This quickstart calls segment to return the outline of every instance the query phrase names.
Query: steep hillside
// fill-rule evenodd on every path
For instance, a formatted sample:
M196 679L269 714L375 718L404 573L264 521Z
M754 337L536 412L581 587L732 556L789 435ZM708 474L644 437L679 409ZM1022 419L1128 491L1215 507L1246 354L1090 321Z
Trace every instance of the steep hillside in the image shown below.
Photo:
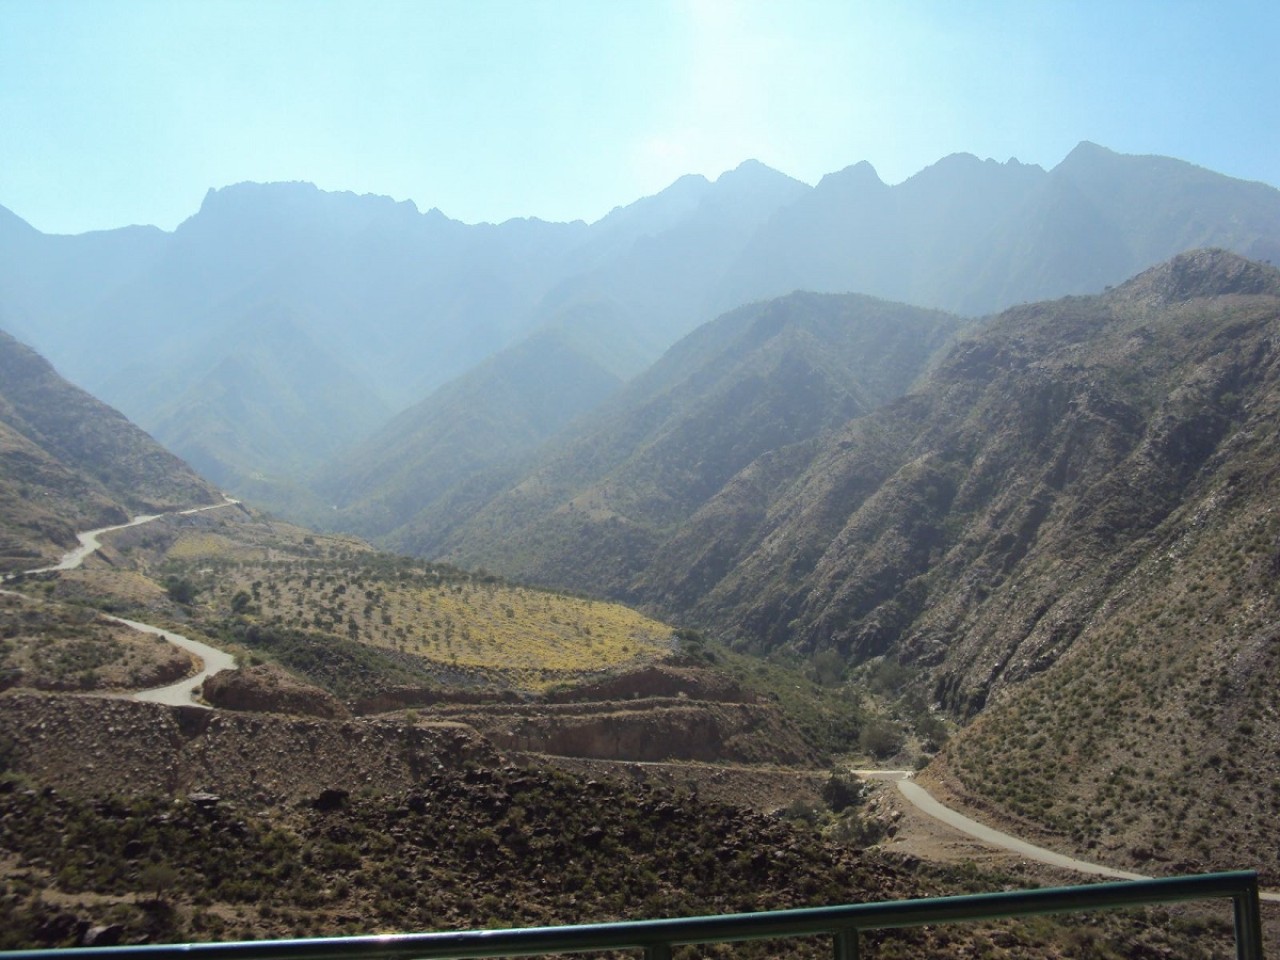
M759 648L834 649L853 662L884 654L916 670L921 688L954 714L979 718L955 740L938 775L976 803L1057 833L1107 859L1155 869L1254 866L1280 878L1277 856L1274 676L1280 613L1275 590L1280 520L1275 516L1280 375L1280 271L1220 252L1184 254L1100 297L1070 299L1011 310L953 348L920 391L857 421L832 438L780 450L756 461L692 518L650 566L639 595L659 610L730 630L737 642Z
M957 325L954 317L855 296L796 295L732 312L686 338L596 415L561 440L530 473L449 532L459 518L423 516L397 541L397 545L541 581L627 596L655 552L732 476L765 451L828 431L904 392Z
M616 329L622 322L614 305L594 302L568 310L559 323L502 352L394 418L372 437L321 469L313 483L337 511L316 519L326 526L352 530L364 536L386 536L422 512L437 507L452 491L469 488L481 472L506 466L549 439L581 413L592 408L620 387L624 379L611 366L604 340L625 351L625 336Z
M137 380L137 393L146 392L155 414L154 436L205 475L218 484L244 486L244 478L254 478L265 486L267 482L299 476L326 457L367 435L385 420L389 410L374 393L301 329L296 319L282 309L265 309L252 313L198 352L203 355L185 367L184 385L172 394L173 385Z
M0 482L0 570L29 569L44 560L54 560L67 549L76 545L75 531L126 521L131 515L218 502L219 493L120 414L62 379L44 359L0 330Z
M1152 544L1148 539L1173 512L1255 461L1235 446L1265 427L1263 398L1272 387L1272 340L1276 319L1277 271L1224 253L1186 254L1101 297L1070 299L1011 310L953 348L921 390L808 449L783 450L740 474L704 512L690 521L666 558L673 573L693 576L710 541L734 552L729 570L693 607L701 620L738 623L739 636L765 646L834 647L858 660L888 651L941 670L940 691L948 707L971 713L993 687L1041 669L1074 637L1114 586ZM717 514L736 502L762 507L734 544L725 544Z

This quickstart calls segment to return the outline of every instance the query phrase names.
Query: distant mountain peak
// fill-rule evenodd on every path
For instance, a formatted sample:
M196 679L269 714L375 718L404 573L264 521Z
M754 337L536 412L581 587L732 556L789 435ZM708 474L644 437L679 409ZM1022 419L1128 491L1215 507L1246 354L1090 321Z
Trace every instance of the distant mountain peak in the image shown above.
M357 209L380 217L419 216L419 209L413 200L397 201L389 196L374 194L359 194L349 191L325 191L309 181L280 181L262 182L246 181L218 188L211 188L207 191L197 216L225 216L233 218L245 216L279 216L287 212L352 210Z
M269 196L284 197L316 196L321 192L315 184L305 181L276 181L268 182L243 181L218 188L211 187L206 193L201 208L202 212L210 208L252 197L257 198Z
M877 172L870 162L864 160L839 171L825 175L819 183L819 188L826 188L839 187L845 189L886 188L886 184L882 181Z
M721 173L714 182L718 184L748 179L753 180L793 179L755 159L748 159L739 164L736 168Z
M723 173L714 181L712 196L739 198L750 195L763 195L776 196L781 192L788 195L796 195L810 189L807 185L756 160L747 160L734 169Z
M0 232L9 232L20 233L26 236L33 236L39 232L25 220L5 207L0 206Z
M1070 171L1075 169L1095 167L1100 164L1110 164L1127 155L1120 154L1090 141L1085 140L1076 145L1054 169L1056 171Z
M971 153L957 152L943 158L908 178L904 183L916 186L930 185L936 189L965 189L965 185L977 182L1005 183L1014 182L1025 183L1038 181L1044 174L1043 168L1035 164L1025 164L1012 157L1003 163L992 158L982 159Z

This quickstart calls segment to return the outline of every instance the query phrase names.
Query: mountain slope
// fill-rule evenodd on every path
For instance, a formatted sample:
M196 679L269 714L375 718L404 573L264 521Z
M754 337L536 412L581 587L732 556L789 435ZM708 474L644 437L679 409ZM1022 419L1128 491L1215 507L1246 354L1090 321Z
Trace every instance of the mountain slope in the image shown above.
M567 298L607 299L620 304L639 325L631 334L645 336L652 347L644 362L655 361L662 351L715 313L715 292L719 282L757 230L774 215L811 191L807 186L755 161L747 161L709 183L701 178L685 177L662 194L661 219L657 210L647 207L643 221L628 208L593 226L592 231L616 229L610 218L626 215L626 223L661 227L639 233L617 252L588 269L574 274L548 294L542 307L555 309ZM738 298L728 306L738 306L752 298ZM782 293L802 285L795 284Z
M375 435L324 468L317 485L338 511L324 522L371 536L384 536L397 531L393 540L413 535L399 528L413 525L414 517L437 506L460 485L469 485L482 471L499 469L531 451L558 432L581 411L590 409L621 386L622 378L592 356L598 353L586 341L589 326L610 328L617 312L604 303L577 310L561 327L547 329L502 352L390 421Z
M1268 483L1267 425L1280 272L1218 251L1182 255L1101 297L1074 298L1010 310L953 347L917 391L866 415L847 369L825 381L820 375L834 350L804 350L799 305L823 302L809 294L728 315L719 322L741 336L721 356L722 378L710 362L688 364L689 376L663 376L697 351L701 338L691 336L645 379L664 386L640 403L620 395L614 408L477 514L451 541L448 556L524 576L555 579L639 601L758 648L836 649L855 661L887 652L932 670L942 703L963 715L978 711L990 695L1051 665L1158 540L1160 526L1215 485L1252 470ZM797 382L820 384L812 396L792 391Z
M1280 479L1280 270L1220 251L1181 255L1106 293L1014 308L956 343L912 393L803 442L768 446L689 512L668 514L652 461L628 461L585 489L544 467L499 500L485 561L547 578L578 570L578 581L758 650L835 651L854 664L883 655L906 666L919 691L971 725L956 736L934 775L984 809L995 810L1107 862L1160 872L1251 866L1280 883L1275 672L1280 660L1280 519L1275 510ZM676 459L672 467L702 466L692 453L725 456L727 449L709 438ZM752 423L769 419L747 405Z
M943 702L962 713L976 710L992 690L1044 667L1068 644L1113 582L1137 558L1128 554L1179 506L1248 416L1248 390L1268 388L1277 271L1219 252L1185 255L1102 298L1080 298L1012 310L952 350L920 392L857 422L822 446L792 453L794 469L774 490L751 536L738 544L732 571L697 603L698 618L738 623L740 635L766 645L833 646L857 659L892 650L907 659L937 668ZM696 516L682 534L693 545L710 533ZM755 478L745 474L738 482L750 490Z
M385 420L388 412L377 396L301 329L296 319L285 308L264 306L211 342L192 350L192 359L182 367L175 392L169 394L164 384L138 384L153 393L154 436L206 476L223 485L243 484L246 478L269 480L300 475L342 447L355 442Z
M0 483L0 570L26 570L45 560L55 560L65 550L76 545L75 531L128 520L131 515L219 502L219 493L117 412L62 379L44 359L6 334L0 331Z
M653 553L736 472L766 451L832 429L904 392L956 326L956 318L861 297L796 294L776 301L744 307L698 329L594 416L561 440L522 479L450 532L437 551L455 562L488 567L527 578L627 596ZM432 540L403 545L430 550Z

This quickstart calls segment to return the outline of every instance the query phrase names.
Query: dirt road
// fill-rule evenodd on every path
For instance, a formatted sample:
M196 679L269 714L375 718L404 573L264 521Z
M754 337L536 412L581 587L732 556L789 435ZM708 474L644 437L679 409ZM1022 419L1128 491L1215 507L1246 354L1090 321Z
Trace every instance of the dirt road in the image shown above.
M854 774L864 779L893 781L901 795L916 809L955 830L984 844L1013 854L1022 858L1081 873L1123 880L1142 880L1150 877L1073 858L1033 844L980 823L941 803L912 778L912 772L904 770L853 770ZM1280 902L1280 892L1262 891L1259 898L1271 902Z
M133 699L172 705L186 705L205 706L194 700L194 690L211 674L236 667L234 658L225 652L178 634L140 622L109 616L111 620L139 631L162 637L171 643L195 655L202 663L202 670L194 676L166 686L133 694ZM79 546L65 554L56 565L25 571L25 575L70 570L78 567L101 546L100 537L107 533L148 523L166 516L186 516L230 505L239 504L238 500L227 497L222 503L192 508L165 514L139 516L126 523L78 533ZM4 579L10 579L24 574L14 574Z

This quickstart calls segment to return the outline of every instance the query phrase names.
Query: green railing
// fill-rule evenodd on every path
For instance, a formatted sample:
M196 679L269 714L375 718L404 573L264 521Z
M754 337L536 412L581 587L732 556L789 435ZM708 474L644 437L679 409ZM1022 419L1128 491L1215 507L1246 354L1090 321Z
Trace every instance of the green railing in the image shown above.
M812 908L736 915L652 920L557 927L292 940L0 952L0 960L70 960L74 957L102 960L449 960L453 958L510 957L595 951L642 950L647 960L669 960L673 946L812 936L832 936L835 960L857 960L860 932L949 922L978 921L1212 899L1232 899L1238 960L1263 960L1258 884L1255 872L1236 872L1195 876L964 896Z

